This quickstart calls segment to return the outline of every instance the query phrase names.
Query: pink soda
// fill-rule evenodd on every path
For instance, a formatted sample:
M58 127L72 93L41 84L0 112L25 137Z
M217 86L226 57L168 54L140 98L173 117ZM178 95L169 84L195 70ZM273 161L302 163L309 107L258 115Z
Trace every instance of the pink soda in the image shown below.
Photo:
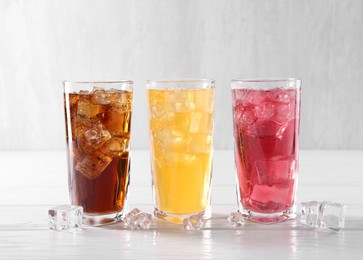
M232 81L233 116L234 124L235 154L240 210L248 215L253 220L261 222L278 222L295 216L295 197L297 186L298 152L299 144L300 98L300 81L292 79L284 80L264 80Z

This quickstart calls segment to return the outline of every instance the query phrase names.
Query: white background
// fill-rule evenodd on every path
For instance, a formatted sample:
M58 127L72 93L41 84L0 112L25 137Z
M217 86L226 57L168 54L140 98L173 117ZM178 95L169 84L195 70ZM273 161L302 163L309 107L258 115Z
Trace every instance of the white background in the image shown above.
M131 1L80 0L71 1L59 0L0 0L0 150L61 150L65 148L62 84L62 80L105 80L128 79L134 80L134 107L132 127L132 149L148 149L148 132L145 84L146 79L198 77L216 79L215 138L215 149L233 148L230 93L230 80L234 78L269 77L297 77L303 80L301 127L301 148L308 149L363 149L363 91L362 87L363 69L363 0L311 0L303 1L281 0L277 1L265 0L248 1L228 0L179 1L175 0Z

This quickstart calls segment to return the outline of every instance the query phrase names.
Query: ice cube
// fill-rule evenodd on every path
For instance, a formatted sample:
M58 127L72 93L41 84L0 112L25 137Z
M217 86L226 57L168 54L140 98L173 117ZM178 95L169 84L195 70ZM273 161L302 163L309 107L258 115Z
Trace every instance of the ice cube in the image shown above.
M123 91L125 92L121 92L113 94L111 98L111 110L117 111L117 112L121 114L123 113L127 113L131 112L132 104L132 92L131 92Z
M191 139L189 143L189 147L188 151L192 154L207 154L211 152L213 147L213 144L212 146L213 140L212 135L208 134L199 133L197 134L191 134Z
M200 122L202 115L200 112L192 112L190 116L190 120L189 131L190 133L194 133L198 132Z
M195 109L194 97L193 93L189 91L179 90L175 90L174 93L174 97L172 102L176 102L172 104L174 104L174 111L177 112L189 112Z
M105 105L110 104L111 100L111 94L110 92L103 89L102 88L94 87L92 91L91 92L91 99L92 103L101 105Z
M276 105L275 107L273 119L275 122L281 125L285 124L289 121L295 118L295 107L291 104L279 104L281 105Z
M320 206L319 210L318 227L321 229L330 229L337 232L344 228L345 220L345 215L346 211L345 206L344 204L337 203L335 202L323 201Z
M195 160L196 156L193 154L184 152L180 152L168 151L162 155L163 160L163 164L165 164L169 166L173 165L174 168L177 163L179 169L179 167L188 167L195 162Z
M108 110L104 113L104 117L103 119L104 125L111 134L115 136L122 137L129 137L130 133L131 115L131 113L129 112L120 113L120 112L112 110Z
M321 202L313 201L308 202L301 202L301 215L300 222L305 225L315 228L319 230L332 230L338 232L344 228L345 220L345 214L346 212L345 205L340 203L325 201Z
M228 218L228 222L234 227L236 228L241 226L245 224L245 218L241 212L237 211L238 212L231 212Z
M283 184L271 185L254 185L251 194L251 199L262 204L266 204L272 202L276 204L288 205L292 203L292 201L290 201L292 197L293 187L293 180Z
M194 230L198 230L202 229L204 225L203 216L202 214L196 214L184 219L183 221L184 229L190 231Z
M107 141L100 149L101 152L110 156L119 156L123 153L128 151L129 149L129 139L125 138L120 138L114 137Z
M281 89L279 90L275 90L268 93L268 95L269 99L275 102L282 103L289 103L290 101L290 96L288 92L289 91L285 91Z
M76 129L76 139L79 145L82 149L83 151L94 150L98 148L111 138L111 135L107 129L100 123L95 123L92 121L84 121L78 125Z
M194 92L194 99L195 109L199 111L203 111L205 112L212 113L213 112L214 104L214 91L212 91L209 89L201 89Z
M213 130L213 116L211 113L201 112L192 112L190 117L189 130L190 133L202 133L211 134Z
M243 90L245 95L244 100L250 103L250 104L257 105L261 104L265 99L266 101L267 96L265 92L264 91L256 90Z
M133 210L127 213L125 217L125 221L127 224L131 224L133 222L133 218L136 217L134 216L141 212L138 208L134 208Z
M274 114L274 106L272 103L268 102L263 102L255 107L255 115L256 115L258 119L263 120L267 120L271 119Z
M254 107L246 104L241 103L234 107L234 121L237 123L241 123L247 126L250 125L254 124L257 119L257 118L254 111Z
M82 221L83 209L81 206L69 205L62 205L50 209L48 210L49 222L49 228L54 230L63 231L67 231L71 232L76 231L81 229L82 225Z
M185 133L168 129L164 129L154 134L154 139L159 149L163 151L171 151L169 150L176 151L185 150L187 147L189 143L190 139Z
M316 228L317 226L319 214L320 202L315 201L311 201L309 202L302 202L301 205L301 213L300 222L305 225Z
M136 208L134 209L126 215L125 220L129 228L134 229L149 229L151 225L152 217L152 215L141 211L138 209Z
M88 154L82 159L78 162L77 163L75 169L86 177L90 179L94 179L98 177L106 168L110 163L111 163L112 159L111 157L101 152L96 150L92 154Z
M69 106L71 107L76 105L79 99L79 95L75 93L71 93L70 95L69 93Z
M79 99L77 111L77 115L81 117L91 118L95 118L98 114L102 112L102 106L97 104L93 104L91 101L91 95L87 94L85 95L79 95Z
M275 157L275 160L255 160L255 166L257 173L258 178L257 183L262 184L272 185L276 184L283 183L293 178L295 174L295 160L290 159Z

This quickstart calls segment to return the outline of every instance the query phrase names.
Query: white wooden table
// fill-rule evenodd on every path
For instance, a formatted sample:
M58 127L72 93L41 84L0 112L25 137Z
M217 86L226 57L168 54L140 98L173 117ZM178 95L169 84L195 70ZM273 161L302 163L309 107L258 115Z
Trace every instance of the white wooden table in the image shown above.
M347 207L346 228L339 233L329 232L319 232L300 226L298 219L277 224L269 225L249 223L238 229L232 228L226 219L230 212L236 210L234 164L233 151L215 151L214 163L212 199L212 218L201 231L185 231L181 226L168 224L158 221L153 224L150 230L137 231L124 229L122 223L101 227L85 227L78 233L57 232L48 229L47 209L55 205L68 203L66 164L65 152L0 152L0 259L172 259L266 259L272 257L278 259L353 259L362 258L363 252L363 169L361 165L363 160L363 151L320 151L302 150L300 156L298 202L313 200L330 200L345 203ZM133 151L132 156L131 181L129 193L129 208L137 207L151 213L152 207L149 155L147 151Z

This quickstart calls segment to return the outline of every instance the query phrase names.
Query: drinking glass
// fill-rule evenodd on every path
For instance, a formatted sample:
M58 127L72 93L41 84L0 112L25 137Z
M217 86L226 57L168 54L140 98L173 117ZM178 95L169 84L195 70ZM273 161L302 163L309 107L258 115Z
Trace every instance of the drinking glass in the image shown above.
M90 225L101 225L115 222L123 218L127 210L127 193L129 181L130 158L129 154L130 146L130 130L132 106L132 81L124 80L112 82L64 82L64 99L68 168L68 185L71 204L82 206L84 211L84 223Z
M185 79L181 80L147 80L147 88L149 111L151 163L153 187L153 194L155 207L154 214L158 217L177 223L190 216L197 215L208 217L210 213L210 200L212 169L213 139L214 93L214 80L200 79Z
M295 217L296 213L295 203L298 175L299 132L300 114L300 92L301 80L290 78L285 79L250 79L232 80L231 84L232 92L235 158L237 177L237 192L239 208L249 219L259 222L268 223L278 222Z

